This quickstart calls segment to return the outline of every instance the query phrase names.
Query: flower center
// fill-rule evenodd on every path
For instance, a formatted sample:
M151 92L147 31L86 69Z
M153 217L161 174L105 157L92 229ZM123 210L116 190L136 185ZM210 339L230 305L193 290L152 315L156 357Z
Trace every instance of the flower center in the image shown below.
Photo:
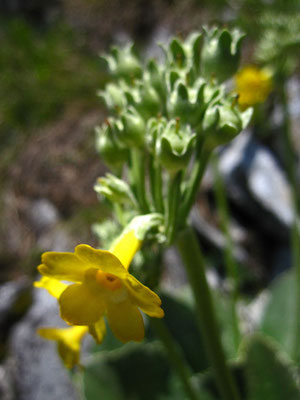
M98 283L102 286L112 291L114 291L120 288L121 288L122 284L121 280L116 276L110 273L98 270L95 277L97 282Z

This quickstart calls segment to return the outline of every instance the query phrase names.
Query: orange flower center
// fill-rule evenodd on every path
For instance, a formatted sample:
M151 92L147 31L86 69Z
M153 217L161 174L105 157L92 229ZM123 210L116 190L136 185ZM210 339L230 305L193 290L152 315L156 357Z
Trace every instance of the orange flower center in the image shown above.
M112 291L119 289L122 285L121 280L116 276L110 273L98 270L96 274L96 281L102 286Z

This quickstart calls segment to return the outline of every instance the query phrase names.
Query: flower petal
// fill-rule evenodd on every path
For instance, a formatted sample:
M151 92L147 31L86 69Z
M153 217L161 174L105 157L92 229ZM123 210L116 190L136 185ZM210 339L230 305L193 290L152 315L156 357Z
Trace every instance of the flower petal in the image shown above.
M94 324L89 326L89 333L94 337L95 341L99 344L101 344L105 335L106 331L106 327L105 323L104 318L99 318L101 319Z
M58 280L54 278L50 278L45 276L43 276L40 280L33 283L35 287L39 288L43 288L47 290L52 296L58 299L64 290L65 290L68 285L63 283Z
M129 295L131 299L143 312L147 314L151 317L161 318L164 316L164 312L161 307L161 301L158 295L145 286L136 279L132 275L128 274L127 278L123 280L123 282L128 290Z
M97 322L104 313L105 311L105 304L101 295L102 294L91 290L89 286L85 284L74 284L67 287L60 297L59 300L61 316L68 323L75 325L91 325Z
M120 277L127 273L122 264L116 256L110 252L105 250L101 250L95 249L88 245L82 244L75 247L75 253L82 262L89 268L96 268L100 269L104 272L108 272Z
M76 282L81 282L83 279L85 270L89 268L83 261L74 254L69 252L45 252L42 256L42 264L38 268L39 272L43 275L55 278L59 280L64 280Z
M142 241L137 238L133 229L127 232L126 232L119 237L113 244L110 249L110 252L114 254L120 261L127 271L133 258L136 253L141 247Z
M122 342L125 343L132 340L137 341L141 341L144 337L144 325L143 318L140 312L137 307L130 302L130 300L127 300L121 303L109 303L107 309L107 316L111 329L116 337Z
M66 367L71 368L79 363L80 343L84 335L88 332L88 328L84 326L75 326L68 328L42 328L37 331L40 336L46 339L53 340L57 341L57 346L58 352Z

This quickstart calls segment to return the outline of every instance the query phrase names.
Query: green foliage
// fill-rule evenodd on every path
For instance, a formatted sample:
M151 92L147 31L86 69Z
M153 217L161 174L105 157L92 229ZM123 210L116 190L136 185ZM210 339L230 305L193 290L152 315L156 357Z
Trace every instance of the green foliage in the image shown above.
M186 359L190 365L194 372L203 372L208 367L208 363L201 335L196 320L195 314L193 309L186 300L179 299L169 295L162 295L161 297L165 314L165 322L170 332L182 349Z
M275 339L282 348L292 357L293 345L296 319L295 316L296 306L295 302L296 280L293 271L289 271L291 272L285 273L274 281L270 288L270 299L265 309L260 328L261 332Z
M83 376L80 376L82 387L83 395L85 400L94 400L102 398L108 400L114 400L123 399L123 398L120 386L116 376L114 373L105 362L105 360L99 360L92 362L85 366L85 370ZM77 380L79 378L76 376Z
M85 367L82 376L83 389L86 400L95 400L100 398L118 400L128 399L153 400L158 399L159 394L167 392L169 376L170 373L167 359L159 343L158 342L140 344L136 343L131 343L121 348L107 352L103 351L97 354L85 363Z
M0 33L0 93L1 125L7 129L20 129L24 131L37 127L58 116L67 102L76 100L81 102L90 101L95 97L95 87L100 85L106 75L100 69L96 56L87 55L72 30L63 24L59 23L45 31L38 31L23 19L16 19L6 22L2 21Z
M290 362L284 359L276 347L267 340L260 337L254 337L250 342L247 352L246 361L246 372L248 395L246 400L283 400L281 399L298 400L300 397L300 391L295 379L295 372Z

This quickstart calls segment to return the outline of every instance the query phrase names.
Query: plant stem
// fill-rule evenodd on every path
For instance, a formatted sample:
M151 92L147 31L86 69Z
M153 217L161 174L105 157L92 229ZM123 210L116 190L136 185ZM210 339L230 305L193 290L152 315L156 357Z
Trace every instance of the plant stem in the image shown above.
M141 156L138 150L132 148L131 153L131 168L132 180L135 184L134 189L140 208L141 213L145 214L149 212L149 208L146 197L145 176L145 172L144 161Z
M169 360L181 381L183 387L187 396L191 400L200 400L198 395L195 389L191 384L190 379L190 372L185 360L178 347L178 346L170 334L170 333L163 320L153 318L150 319L152 327L159 338L162 342L165 347L168 354Z
M286 163L286 167L290 184L291 186L293 206L294 218L291 231L291 241L293 260L293 267L295 275L296 286L294 303L295 301L295 328L292 345L292 351L295 361L300 361L300 243L299 220L299 207L297 191L297 177L295 165L295 153L294 153L291 135L291 130L290 115L288 107L288 100L286 90L283 83L281 85L281 98L284 118L283 123L284 133L283 137L285 150Z
M224 351L221 342L210 290L206 279L204 263L198 241L193 230L189 226L180 236L178 242L178 247L182 258L184 262L189 279L194 295L198 320L210 361L215 375L216 383L223 400L239 400L240 398L235 382L226 363Z
M212 158L213 163L215 187L215 196L220 219L220 225L225 237L225 243L224 258L227 276L233 285L230 295L230 302L233 325L233 337L235 349L237 352L240 342L241 336L239 326L239 321L237 313L237 309L238 289L239 285L238 278L238 269L233 254L233 243L230 235L229 226L229 213L227 201L225 194L225 190L223 181L219 171L217 154L215 153Z
M162 190L162 171L161 166L157 164L153 156L151 156L149 162L149 168L150 180L151 192L154 205L157 212L162 213L164 212L163 193Z
M195 162L191 175L190 179L187 185L185 194L181 208L180 212L180 216L179 218L180 224L184 224L192 206L195 201L199 186L204 173L212 151L205 151L204 140L200 140L197 145L197 148Z
M181 199L181 195L180 188L182 176L182 171L180 171L175 174L175 176L170 179L168 191L167 208L167 227L166 231L169 245L171 244L177 231L178 221L178 210Z

